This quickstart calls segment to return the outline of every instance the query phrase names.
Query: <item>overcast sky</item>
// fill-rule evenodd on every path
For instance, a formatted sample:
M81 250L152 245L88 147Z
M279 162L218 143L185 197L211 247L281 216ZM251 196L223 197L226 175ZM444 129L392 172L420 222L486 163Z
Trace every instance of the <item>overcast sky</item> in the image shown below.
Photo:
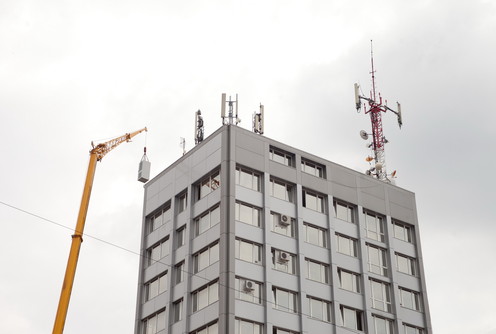
M404 127L399 131L393 114L384 114L384 132L390 143L385 147L388 171L398 170L397 184L416 193L430 309L434 331L438 334L496 333L496 272L495 175L495 102L492 98L496 89L496 3L492 0L347 1L343 0L286 1L191 1L115 0L55 1L2 0L0 4L0 133L2 162L0 166L0 333L41 334L51 332L86 172L91 141L100 142L148 126L149 132L107 154L97 169L75 283L66 324L66 333L133 333L134 327L143 191L142 184L136 181L138 165L146 144L154 176L181 156L180 137L185 137L188 150L194 145L194 112L201 108L208 136L220 126L220 93L239 94L240 126L251 129L251 116L261 101L266 107L266 136L362 172L369 167L364 159L369 153L358 134L361 129L370 130L370 118L354 109L353 82L359 82L365 94L370 88L370 39L374 40L377 87L385 98L402 103Z

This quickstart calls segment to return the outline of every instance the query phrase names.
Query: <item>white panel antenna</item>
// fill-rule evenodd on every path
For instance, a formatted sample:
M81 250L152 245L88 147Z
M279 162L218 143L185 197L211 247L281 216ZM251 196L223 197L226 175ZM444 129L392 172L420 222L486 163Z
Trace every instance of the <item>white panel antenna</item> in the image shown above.
M359 86L356 82L354 85L355 97L356 109L359 110L360 110L361 106L361 104L359 92Z
M259 113L254 112L253 117L253 130L255 133L262 134L264 133L264 107L261 103L260 105L260 109Z
M202 142L204 138L204 123L202 115L201 117L201 112L199 109L195 114L195 144L198 144Z

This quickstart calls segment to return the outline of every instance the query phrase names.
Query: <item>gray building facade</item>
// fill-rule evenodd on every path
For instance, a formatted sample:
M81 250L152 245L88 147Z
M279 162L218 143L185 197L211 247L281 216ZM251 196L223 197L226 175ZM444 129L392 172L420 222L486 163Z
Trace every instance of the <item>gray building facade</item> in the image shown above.
M259 334L315 333L432 334L423 266L415 199L413 193L236 126L225 125L151 180L145 186L141 251L135 330L135 334L214 334L218 333Z

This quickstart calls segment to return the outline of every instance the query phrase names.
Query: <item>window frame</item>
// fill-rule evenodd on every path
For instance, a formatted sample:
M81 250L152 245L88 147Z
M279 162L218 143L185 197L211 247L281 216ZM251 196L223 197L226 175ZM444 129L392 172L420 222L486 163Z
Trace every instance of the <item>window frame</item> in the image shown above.
M262 173L249 168L243 166L237 165L235 171L235 184L245 188L260 192L262 188ZM242 173L246 174L247 177L251 177L251 186L247 186L242 182Z
M242 323L251 324L253 325L253 334L262 334L263 332L263 324L258 322L249 320L243 319L236 317L235 320L235 334L240 334L241 332L240 327L241 329ZM257 328L258 326L258 331L256 330Z
M239 238L235 238L235 258L239 260L254 264L261 265L263 264L263 258L262 254L263 250L263 245L260 244L249 240ZM242 243L248 245L252 246L251 254L252 259L251 261L241 257L242 251L241 246L242 248ZM255 257L257 257L256 261Z
M166 329L166 320L165 322L166 316L166 310L165 308L161 310L160 310L149 316L145 319L142 320L143 328L143 333L146 334L155 334L165 329ZM152 328L149 332L148 323L152 321L156 322L155 323L155 326L151 326ZM162 327L158 327L159 322L159 318L163 318L163 329Z
M416 291L408 289L403 287L399 287L400 297L400 306L404 307L404 308L416 311L422 312L423 310L422 302L420 293ZM408 296L407 295L411 297L409 298L412 303L412 307L405 305L405 296Z
M158 262L165 257L170 254L170 237L168 234L167 236L157 243L150 247L146 250L146 266L148 267L152 265L157 262ZM154 252L157 248L159 251L159 257L158 259L154 259Z
M294 202L294 188L295 188L294 184L272 176L270 176L269 181L269 193L272 197L285 201L292 203ZM275 188L274 188L276 184L280 186L285 188L284 192L285 196L280 196L275 192Z
M326 322L331 322L331 316L330 312L331 308L331 302L318 298L313 297L307 295L308 306L308 310L309 310L308 314L310 318L315 319ZM321 318L317 316L314 316L313 312L312 301L318 302L322 304L321 305L322 309L321 310L323 317Z
M254 280L238 276L235 276L235 298L239 300L261 305L264 300L262 294L263 296L263 284ZM250 281L254 283L256 287L249 293L244 287L246 281Z
M218 320L215 320L215 321L208 324L204 326L198 328L189 333L190 334L219 334L218 327ZM215 328L215 330L210 330L211 328Z
M305 236L304 242L317 246L325 248L327 248L328 241L327 238L327 229L305 222L303 223ZM311 242L309 236L309 231L310 231L314 229L317 233L317 243Z
M298 293L290 290L284 289L274 286L272 288L272 296L273 300L272 304L272 308L282 311L292 313L298 313ZM280 305L280 302L282 302L280 296L278 299L278 292L282 294L282 293L286 293L287 295L288 306ZM291 304L293 304L291 309Z
M393 334L395 333L394 328L394 321L395 320L373 314L372 315L374 329L374 333L377 334ZM380 332L378 329L379 326L378 321L383 321L384 323L385 332Z
M235 201L235 220L246 224L258 227L261 227L262 213L262 209L258 207L244 202L239 201ZM244 207L252 210L251 215L252 213L251 222L251 223L247 221L243 220L241 220L242 207Z
M340 311L343 327L350 329L361 331L364 331L364 326L363 311L350 307L344 305L340 305ZM347 320L345 317L346 314L345 311L350 311L354 313L355 325L354 327L348 327L347 324Z
M396 252L395 254L396 270L401 273L415 277L418 277L418 269L417 262L416 258L410 257L406 255ZM409 270L405 271L401 270L400 265L399 258L405 259L407 261L406 263L406 267Z
M177 249L185 245L186 241L186 230L187 226L186 224L176 229L176 249Z
M320 178L325 179L326 177L325 169L325 165L315 162L306 158L302 157L300 167L301 165L301 171L307 174ZM312 169L315 171L313 172L307 171L307 167Z
M325 214L327 210L326 209L326 195L317 192L306 188L302 188L302 206L306 208L307 209ZM309 196L315 198L315 208L308 207L308 200L307 196Z
M198 273L212 265L220 261L220 247L219 240L218 240L197 252L193 254L193 262L194 274ZM207 260L204 266L202 260L204 256Z
M402 328L403 326L404 332L406 334L424 334L424 329L417 326L412 325L404 323L403 324ZM412 329L415 331L413 332L409 331L408 328Z
M213 192L221 187L220 172L220 168L216 168L200 179L195 185L195 201L198 201L204 198Z
M402 222L398 220L394 219L392 219L393 229L393 237L398 240L400 240L408 243L415 244L414 226L410 224ZM398 228L401 228L403 233L399 233L398 232ZM402 234L402 236L398 235Z
M286 251L274 248L271 249L272 259L272 269L282 272L284 272L292 275L296 275L296 255ZM290 257L288 261L283 261L279 260L281 252L282 253L286 253L290 255Z
M185 261L183 260L174 265L174 285L176 285L184 281L185 273L184 266L185 268Z
M371 244L367 243L366 245L367 249L367 256L368 268L369 272L379 275L383 276L387 276L389 272L389 265L387 257L387 249ZM377 256L378 254L378 263L372 263L373 258L372 257L371 249L378 251Z
M167 291L169 287L168 276L168 271L165 271L165 272L151 279L144 284L144 302L145 302L149 301L163 293ZM154 291L151 289L153 288L152 284L156 284L154 283L158 284L156 288L157 289L157 293L153 295L150 295L150 291Z
M336 251L341 254L349 256L356 258L358 258L358 252L359 254L358 245L358 240L354 238L347 236L343 234L335 233L337 239L336 241L337 247ZM342 247L340 246L346 246L341 243L345 241L345 239L348 243L348 247L347 247L350 252L341 252Z
M177 202L177 214L179 214L185 211L188 205L188 194L187 189L176 196Z
M391 285L388 283L384 282L374 279L370 278L370 296L371 300L372 308L383 311L387 312L391 312L392 308L392 304ZM378 294L376 288L380 288L381 291Z
M329 284L329 268L330 268L329 264L323 263L312 259L306 258L305 257L306 271L306 278L313 281L325 284ZM315 279L311 277L311 271L311 264L319 266L318 267L320 272L319 276L321 277L319 279Z
M219 300L219 284L218 280L213 281L215 282L211 282L197 289L191 293L192 309L193 313L197 312L211 305ZM206 301L201 302L201 298L205 297L206 293Z
M287 215L290 220L289 224L285 226L281 224L280 223L281 217L283 214L276 212L272 211L270 212L271 220L271 231L291 238L295 238L295 228L296 222L294 218Z
M295 154L289 152L282 149L277 148L273 146L269 146L269 160L270 160L283 165L294 168L295 166ZM274 156L278 156L280 160L274 158Z
M204 233L213 227L220 223L220 215L221 217L220 208L220 204L216 204L216 205L212 207L208 210L194 219L195 231L195 237L196 237ZM200 225L202 221L203 218L208 216L208 227L205 228L200 231ZM215 221L213 225L212 223L212 213L216 211L217 209L218 211L218 221Z
M369 210L364 209L363 211L365 218L365 223L366 237L372 240L381 242L385 242L386 238L385 225L385 217L382 215Z
M173 323L176 323L182 320L184 311L183 312L184 302L183 298L181 298L173 302Z
M169 200L164 206L149 216L147 232L147 234L149 234L157 230L161 227L167 225L168 223L172 221L171 201ZM158 225L155 224L157 217L160 217L160 224ZM165 219L168 218L167 220Z
M334 217L342 221L348 222L352 224L356 224L357 220L356 214L357 210L357 206L353 204L338 199L334 199L333 202L334 213ZM338 214L338 206L342 207L347 209L347 215L346 219L341 218Z
M340 288L344 290L356 293L360 293L362 292L361 279L361 275L357 273L341 268L338 268L338 272L339 284ZM343 279L343 273L350 276L352 280L351 283L351 289L347 289L343 284L344 280Z

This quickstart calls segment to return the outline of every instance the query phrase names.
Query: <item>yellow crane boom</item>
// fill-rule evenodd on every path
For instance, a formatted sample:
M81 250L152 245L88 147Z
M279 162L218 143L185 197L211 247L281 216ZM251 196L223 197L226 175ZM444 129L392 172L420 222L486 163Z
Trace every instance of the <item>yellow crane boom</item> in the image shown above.
M80 249L86 218L97 162L102 160L104 156L123 142L129 142L135 136L144 131L148 131L146 127L135 132L129 133L106 142L95 145L90 151L90 159L81 202L75 230L72 236L72 241L68 260L60 297L56 316L52 334L62 334L63 332L73 285Z

